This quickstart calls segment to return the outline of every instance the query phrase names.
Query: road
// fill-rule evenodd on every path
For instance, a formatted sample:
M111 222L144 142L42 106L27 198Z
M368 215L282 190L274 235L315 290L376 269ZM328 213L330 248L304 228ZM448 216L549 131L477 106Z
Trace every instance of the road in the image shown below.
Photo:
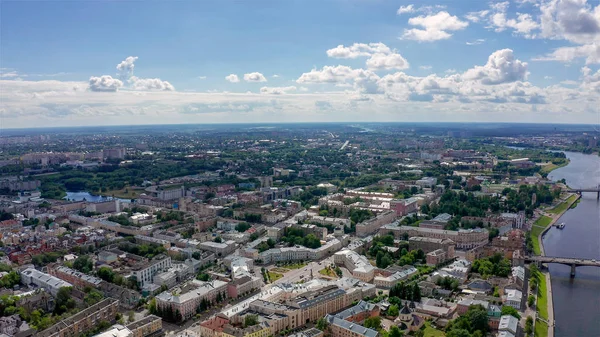
M319 271L329 265L333 264L333 255L320 261L314 261L307 264L308 265L299 269L293 269L286 273L285 273L283 277L272 283L276 284L285 283L294 283L298 282L302 280L310 280L311 270L314 278L319 278ZM276 268L276 266L271 266L266 269ZM285 266L281 267L285 269ZM304 276L304 278L301 277Z

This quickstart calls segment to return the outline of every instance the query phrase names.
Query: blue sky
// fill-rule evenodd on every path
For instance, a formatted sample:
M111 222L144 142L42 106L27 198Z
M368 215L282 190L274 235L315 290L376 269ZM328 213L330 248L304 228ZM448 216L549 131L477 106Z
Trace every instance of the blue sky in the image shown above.
M322 121L499 121L600 123L600 6L597 1L574 0L456 1L379 1L375 0L221 1L5 1L1 2L0 94L3 127L62 125L215 122ZM225 80L230 73L239 77L237 83ZM115 66L130 57L122 71ZM255 74L246 81L243 74Z

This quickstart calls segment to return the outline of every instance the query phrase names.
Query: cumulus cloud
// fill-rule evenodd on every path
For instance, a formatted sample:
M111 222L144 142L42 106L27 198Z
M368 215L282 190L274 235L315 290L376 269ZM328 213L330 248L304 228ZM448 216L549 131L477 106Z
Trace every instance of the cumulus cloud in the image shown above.
M363 69L356 69L346 66L339 65L337 66L325 66L320 70L314 69L307 73L303 73L296 81L297 83L304 84L328 83L333 84L352 84L359 90L371 93L373 93L377 90L375 84L380 77L371 71Z
M445 11L441 11L436 14L432 15L413 17L408 20L408 24L415 26L421 26L423 29L414 28L405 30L401 38L408 40L414 40L424 42L428 42L446 39L450 38L453 35L447 31L456 31L464 29L468 26L468 22L461 20Z
M252 73L245 73L243 77L245 81L250 82L266 82L267 80L263 74L258 72L254 72Z
M104 76L97 77L91 76L88 83L89 85L89 90L93 91L104 92L116 92L119 88L123 86L123 81L116 79L109 75L102 75Z
M515 58L511 49L503 49L495 52L489 56L488 61L485 66L476 66L464 73L463 78L470 80L478 80L487 85L504 83L517 81L526 79L528 74L527 67L527 63L519 60Z
M289 86L285 87L263 87L260 89L260 93L263 94L270 94L277 95L286 94L292 91L296 91L297 88L294 86Z
M129 56L124 60L117 65L116 68L119 72L118 74L120 79L124 81L129 79L129 78L133 76L134 67L135 67L134 63L139 58L136 56Z
M6 71L2 70L1 72L0 70L0 78L16 78L21 76L23 75L19 75L17 71L12 70L10 71Z
M382 43L371 43L367 44L363 43L355 43L349 46L339 45L337 47L327 50L327 55L333 58L352 59L360 57L369 57L366 62L367 68L371 70L385 70L396 69L400 70L409 68L409 64L407 60L395 50L390 49L389 47Z
M133 75L129 80L130 85L133 90L156 90L173 91L176 89L168 81L164 81L160 79L156 78L152 79L151 78L145 79L138 78Z
M231 74L227 76L226 75L225 79L230 82L232 83L236 83L240 82L239 77L235 74Z
M563 39L580 44L587 44L595 42L600 42L600 5L597 4L595 8L585 0L552 0L542 3L540 7L541 15L541 33L543 37L557 39Z
M592 44L570 47L561 47L556 49L552 52L544 56L536 57L532 59L535 61L552 61L571 62L575 60L575 59L584 58L586 64L596 64L600 63L600 43L592 43Z
M411 5L403 6L399 7L399 8L397 11L397 15L400 15L406 13L413 13L415 12L415 8L413 4L409 4Z
M470 12L465 15L465 17L466 19L472 22L478 23L479 22L486 18L490 12L489 10L480 10L482 11Z

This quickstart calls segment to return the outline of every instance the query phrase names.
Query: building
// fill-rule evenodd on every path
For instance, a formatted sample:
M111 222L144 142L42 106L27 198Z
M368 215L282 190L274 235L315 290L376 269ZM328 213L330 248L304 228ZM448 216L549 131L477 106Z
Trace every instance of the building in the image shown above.
M300 312L301 322L306 323L311 322L315 322L329 313L339 311L347 306L346 297L346 291L336 286L332 285L320 289L302 294L291 301L292 306L299 308Z
M388 224L394 221L396 217L396 213L393 211L386 211L379 214L374 218L364 221L356 225L356 235L359 237L365 237L372 234L376 233L382 225Z
M417 250L419 249L426 253L441 249L446 253L446 257L449 259L453 258L455 254L454 250L456 245L455 242L450 239L444 239L428 237L409 237L408 241L409 243L409 250Z
M55 337L78 336L82 335L89 331L93 330L101 321L114 322L119 307L118 300L110 298L106 298L101 301L88 307L72 316L66 318L55 324L51 327L35 334L34 337Z
M165 291L156 296L157 307L163 310L168 309L174 312L179 311L184 320L196 314L198 308L202 300L215 301L219 295L223 299L227 299L227 283L219 280L215 280L208 282L194 280L170 291Z
M489 232L485 229L473 229L465 230L461 229L457 231L433 229L408 226L399 226L397 222L384 226L380 229L379 233L384 235L389 233L393 234L396 238L401 238L405 233L410 237L424 237L442 239L450 239L456 244L456 248L466 250L485 245L489 240Z
M133 337L143 337L152 336L157 334L162 331L162 319L159 317L154 315L150 315L138 320L131 323L126 326L131 332Z
M126 154L126 149L124 148L110 148L108 149L103 149L103 158L108 159L124 159L124 158Z
M226 256L234 252L237 246L234 240L229 240L224 242L219 243L211 241L202 242L198 246L198 248L207 251L212 252L219 256Z
M523 298L523 296L522 292L516 289L505 289L505 294L502 298L504 306L505 305L510 306L520 311L521 311L522 306L521 306Z
M404 216L410 213L416 212L418 208L418 199L413 197L406 199L395 199L390 202L390 209L396 212L396 216Z
M336 317L352 322L363 322L366 318L371 317L379 316L380 312L380 307L375 304L367 302L361 300L355 305L339 313L335 314Z
M32 285L36 287L41 288L47 291L54 296L56 296L60 288L65 287L71 287L71 284L56 277L48 274L44 273L32 268L29 268L21 272L21 283L28 285Z
M171 258L167 256L163 255L158 255L148 262L142 262L138 264L132 268L132 272L133 276L135 276L138 283L142 288L149 284L153 282L153 276L162 271L167 271L171 266Z
M354 277L364 282L370 282L374 279L375 267L371 265L366 257L355 252L351 250L345 249L334 254L334 263L338 265L342 265L350 271Z
M355 323L350 322L332 315L326 315L325 318L329 325L331 332L331 337L378 337L378 332L374 330L367 328Z
M124 326L119 324L115 324L109 329L99 334L92 336L95 337L133 337L133 332L132 334L131 330Z
M515 336L518 335L519 329L519 320L516 318L510 315L504 315L500 317L500 321L498 327L498 331L501 332L505 331Z
M399 270L379 275L374 277L374 284L379 288L384 288L389 289L399 283L408 279L417 274L418 274L418 270L412 266L404 266Z
M434 266L438 265L448 260L447 256L445 251L441 249L437 249L426 254L426 261L427 265Z
M229 324L229 319L224 318L217 315L203 322L199 325L200 335L203 337L221 337L225 324Z
M61 265L56 264L48 265L48 272L50 275L55 276L67 282L80 289L83 289L87 287L95 288L95 289L99 288L103 280L99 278L85 274Z
M261 288L263 284L261 278L254 276L248 274L234 279L229 283L227 287L228 297L233 298L238 298L238 297L248 293L253 292Z

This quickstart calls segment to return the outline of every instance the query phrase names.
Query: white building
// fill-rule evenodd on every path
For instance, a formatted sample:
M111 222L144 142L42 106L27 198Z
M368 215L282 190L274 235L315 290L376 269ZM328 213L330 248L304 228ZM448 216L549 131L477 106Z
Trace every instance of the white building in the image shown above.
M499 332L503 332L504 331L509 333L513 335L517 335L519 323L519 320L513 316L509 315L504 315L502 316L501 316L498 328Z
M34 285L40 288L43 288L54 296L56 296L60 288L65 287L72 287L72 284L55 277L32 268L29 268L21 272L21 283L28 285Z
M163 271L167 271L171 266L171 258L167 256L161 255L156 257L150 262L141 264L133 268L133 276L135 276L138 283L142 288L147 285L153 282L153 277L158 273Z
M351 250L345 249L341 251L334 254L334 263L338 265L342 265L350 271L354 277L364 282L370 282L373 280L374 276L375 267L371 265L366 257L355 252Z
M223 242L219 243L211 241L202 242L198 246L198 248L203 250L212 252L220 256L225 256L233 252L237 247L235 241L230 240Z
M202 300L203 299L214 302L219 295L225 300L227 296L227 287L228 283L219 280L215 280L208 282L194 280L172 291L165 291L156 296L157 306L162 309L170 309L174 311L178 310L184 319L188 318L194 315Z
M374 284L379 288L391 288L397 284L408 279L414 275L418 274L418 270L415 267L411 266L399 271L395 272L388 276L379 275L374 277Z
M506 291L505 289L505 294L503 297L504 303L502 304L509 306L510 306L520 311L521 309L522 298L523 296L521 291L514 289L507 289Z

